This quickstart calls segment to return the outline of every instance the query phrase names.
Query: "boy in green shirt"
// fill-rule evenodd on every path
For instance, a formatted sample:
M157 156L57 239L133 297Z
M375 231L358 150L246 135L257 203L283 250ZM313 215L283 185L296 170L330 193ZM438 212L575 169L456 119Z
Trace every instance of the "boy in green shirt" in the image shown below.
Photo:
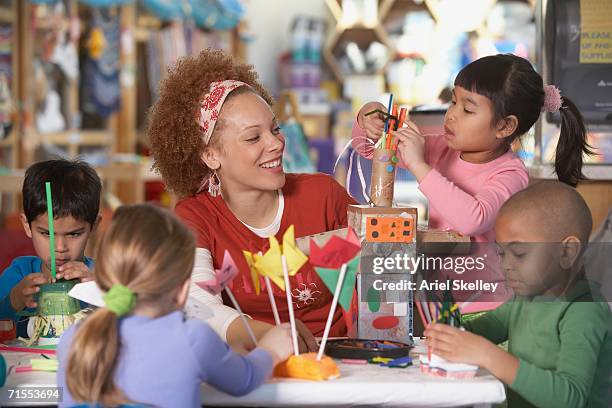
M508 407L608 407L611 402L612 338L612 319L608 304L592 295L579 261L592 227L591 214L585 202L576 190L560 182L540 182L513 196L502 208L497 219L495 228L502 269L506 278L506 284L514 290L515 297L492 312L465 324L466 332L443 324L434 324L424 332L432 352L452 362L475 364L488 370L508 386ZM495 345L508 340L508 353Z

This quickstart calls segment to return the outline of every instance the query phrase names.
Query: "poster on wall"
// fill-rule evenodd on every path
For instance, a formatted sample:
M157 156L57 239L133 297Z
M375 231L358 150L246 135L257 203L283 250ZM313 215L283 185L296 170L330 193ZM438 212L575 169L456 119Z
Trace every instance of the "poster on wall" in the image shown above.
M580 45L580 63L598 64L605 63L612 63L612 0L580 0L580 24L581 28Z

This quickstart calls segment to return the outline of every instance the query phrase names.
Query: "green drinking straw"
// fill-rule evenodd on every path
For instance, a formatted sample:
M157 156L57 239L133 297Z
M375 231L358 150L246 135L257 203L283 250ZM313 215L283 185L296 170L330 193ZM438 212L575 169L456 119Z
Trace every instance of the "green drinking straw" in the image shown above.
M51 266L51 270L52 280L55 281L56 275L56 269L55 246L54 228L53 221L53 209L51 189L51 182L45 182L46 194L47 207L49 230L50 244Z

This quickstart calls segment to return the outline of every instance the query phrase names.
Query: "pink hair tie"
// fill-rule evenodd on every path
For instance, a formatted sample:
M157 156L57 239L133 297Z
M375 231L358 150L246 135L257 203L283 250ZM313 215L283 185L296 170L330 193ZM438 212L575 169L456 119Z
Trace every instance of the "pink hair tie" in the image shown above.
M543 106L541 111L550 112L558 112L562 106L562 99L560 91L556 86L552 85L544 85L544 89L545 97Z

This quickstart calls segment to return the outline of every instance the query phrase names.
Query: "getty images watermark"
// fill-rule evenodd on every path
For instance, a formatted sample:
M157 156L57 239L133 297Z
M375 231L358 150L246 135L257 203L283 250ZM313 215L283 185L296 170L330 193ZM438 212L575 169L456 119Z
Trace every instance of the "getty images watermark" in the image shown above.
M414 255L410 253L395 252L383 256L379 255L362 256L361 265L362 277L361 282L363 286L362 294L372 289L383 294L383 298L393 301L404 298L409 291L421 291L427 294L433 292L453 291L459 301L467 299L476 292L494 297L500 292L500 297L506 297L507 293L504 287L504 280L498 269L493 271L488 260L490 254L485 253L475 256L468 255L462 256L428 256L424 254Z
M447 247L429 247L427 252L421 248L373 243L363 248L360 264L360 296L362 301L368 301L368 297L377 293L376 298L387 301L406 301L409 291L421 291L427 300L437 300L442 292L450 290L456 302L469 302L476 298L478 302L503 302L514 296L519 296L534 285L535 294L543 284L563 287L568 290L558 296L571 296L570 289L580 281L588 285L590 296L582 296L576 301L608 301L612 309L612 242L592 242L580 247L580 252L569 267L562 255L567 253L560 250L562 243L472 243L468 253L450 254ZM539 296L538 301L554 300L555 296Z

